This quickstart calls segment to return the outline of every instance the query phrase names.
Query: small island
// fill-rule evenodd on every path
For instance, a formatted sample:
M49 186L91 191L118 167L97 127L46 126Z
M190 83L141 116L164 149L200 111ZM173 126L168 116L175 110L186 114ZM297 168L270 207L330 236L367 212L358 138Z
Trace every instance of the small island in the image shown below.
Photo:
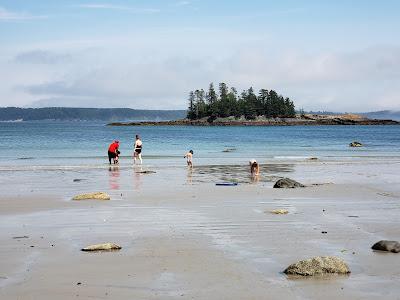
M294 103L292 100L279 94L275 90L260 89L257 96L252 87L243 91L238 95L237 89L233 87L229 88L224 82L219 84L218 94L214 87L213 83L210 83L207 93L202 89L189 92L187 115L185 119L169 121L119 122L110 123L109 126L140 126L173 125L214 126L255 126L326 125L399 125L400 122L392 120L371 119L355 114L307 114L301 109L296 111Z

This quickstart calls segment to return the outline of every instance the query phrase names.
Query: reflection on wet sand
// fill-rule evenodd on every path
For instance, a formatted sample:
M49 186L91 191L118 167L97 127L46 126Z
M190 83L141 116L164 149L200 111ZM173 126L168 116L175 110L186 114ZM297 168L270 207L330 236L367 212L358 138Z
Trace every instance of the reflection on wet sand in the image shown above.
M141 172L143 172L143 169L141 165L134 165L134 178L133 176L134 181L133 186L134 184L134 189L135 191L139 191L140 190L142 185L142 181Z
M225 181L241 183L275 182L278 179L283 177L276 174L278 174L294 172L294 164L265 164L260 166L260 175L251 175L247 165L217 165L199 166L188 172L188 183L190 177L190 183L195 183L215 181Z
M187 175L187 184L192 184L193 182L193 165L192 167L188 168Z
M115 166L110 166L109 169L109 185L111 190L119 190L120 188L119 180L120 174L119 166L117 165Z
M251 183L258 183L260 180L260 176L259 174L257 175L250 175Z

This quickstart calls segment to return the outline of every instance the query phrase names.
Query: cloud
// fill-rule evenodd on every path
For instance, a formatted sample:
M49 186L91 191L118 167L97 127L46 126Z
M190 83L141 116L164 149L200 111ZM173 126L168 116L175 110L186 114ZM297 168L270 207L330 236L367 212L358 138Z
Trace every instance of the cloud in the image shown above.
M63 103L79 103L84 106L151 108L185 108L187 92L199 83L207 86L207 81L200 79L208 72L199 66L203 62L185 58L171 58L158 62L117 63L104 67L100 67L82 72L75 76L70 75L57 81L52 80L39 84L21 87L24 91L31 95L39 97L41 101L33 103L35 106L52 103L59 100ZM198 70L193 73L187 70ZM181 76L186 77L183 81Z
M46 16L44 16L32 15L28 13L22 12L13 12L6 9L2 7L0 7L0 21L22 21L38 19L43 19L48 17Z
M112 3L86 3L88 4L84 4L76 5L76 7L88 9L107 10L113 10L124 11L134 13L157 13L161 11L159 9L149 8L140 8L129 6L110 4Z
M180 1L176 3L175 2L175 6L186 6L192 3L189 1Z
M253 74L262 78L267 79L274 83L300 84L341 83L366 81L377 80L375 81L400 79L400 47L374 47L352 52L324 52L317 54L311 54L289 51L278 54L272 54L262 49L248 50L237 53L235 57L229 58L227 64L231 65L231 72L239 74Z
M386 109L400 109L400 46L383 46L366 48L355 51L323 51L310 53L296 49L274 51L268 39L260 40L253 36L233 32L180 29L179 35L172 31L161 32L157 28L157 33L149 31L132 32L127 38L115 37L97 41L94 49L86 44L62 42L61 46L50 46L27 50L9 59L7 68L0 62L0 80L3 84L1 94L2 103L17 101L36 105L102 107L163 108L185 108L188 92L200 88L207 89L209 83L225 82L230 86L234 86L240 91L252 86L257 90L261 88L273 89L294 100L297 107L309 110L360 111ZM204 47L205 41L213 47Z
M14 61L18 63L39 64L48 64L48 65L66 62L70 60L71 59L71 55L67 54L53 53L55 52L40 50L34 50L25 52L19 54L14 57Z

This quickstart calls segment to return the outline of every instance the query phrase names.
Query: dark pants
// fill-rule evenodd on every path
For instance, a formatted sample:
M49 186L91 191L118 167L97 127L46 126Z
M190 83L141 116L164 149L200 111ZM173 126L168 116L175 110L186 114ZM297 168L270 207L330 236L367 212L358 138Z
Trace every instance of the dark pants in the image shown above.
M116 154L117 153L108 151L109 164L111 164L111 160L116 158Z

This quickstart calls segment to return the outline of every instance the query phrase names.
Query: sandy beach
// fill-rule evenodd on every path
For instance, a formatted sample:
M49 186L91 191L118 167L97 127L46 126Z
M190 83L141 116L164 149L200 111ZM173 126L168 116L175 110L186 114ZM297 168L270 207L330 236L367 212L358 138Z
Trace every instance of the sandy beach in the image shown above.
M42 173L48 180L26 184L24 189L15 186L18 194L5 191L0 202L1 211L0 254L1 267L0 280L0 299L285 299L369 299L384 296L388 299L400 299L399 254L373 252L369 247L380 239L399 240L400 192L397 171L399 162L341 163L304 162L287 165L263 166L264 174L259 182L249 182L245 166L218 166L199 167L190 172L183 168L161 168L154 174L139 174L131 167L120 167L119 171L106 169L91 174L64 171L64 176ZM302 259L321 255L332 255L344 258L351 270L351 275L310 278L291 278L281 273L288 265ZM70 201L73 194L95 190L107 191L113 198L109 201ZM283 175L301 181L309 187L298 189L272 189L273 180ZM121 245L122 249L116 252L86 253L79 250L86 245L111 242ZM240 184L235 187L215 187L215 180L229 179L236 175ZM281 208L288 209L288 215L274 215L269 211ZM78 175L87 181L73 182L72 178Z

